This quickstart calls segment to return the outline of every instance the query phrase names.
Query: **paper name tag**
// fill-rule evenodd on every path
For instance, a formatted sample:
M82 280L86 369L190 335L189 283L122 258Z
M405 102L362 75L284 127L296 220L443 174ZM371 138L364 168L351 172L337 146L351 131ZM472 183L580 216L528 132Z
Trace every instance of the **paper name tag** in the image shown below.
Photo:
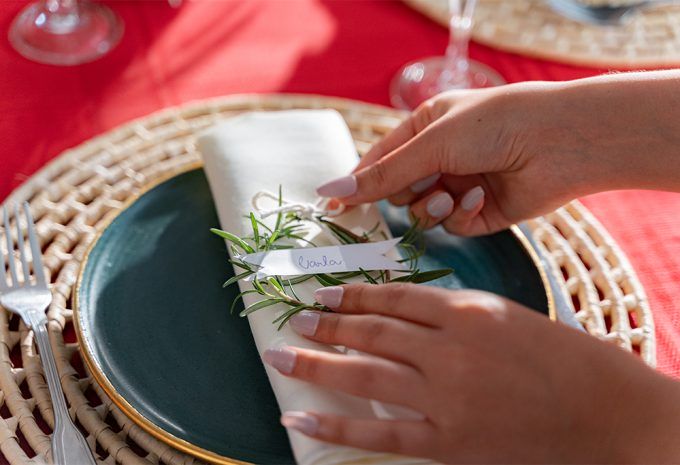
M242 261L259 268L255 275L250 276L260 278L271 276L289 276L358 271L362 269L367 271L376 270L408 270L407 266L383 255L397 245L401 238L391 240L369 243L334 246L276 250L249 254L242 257Z

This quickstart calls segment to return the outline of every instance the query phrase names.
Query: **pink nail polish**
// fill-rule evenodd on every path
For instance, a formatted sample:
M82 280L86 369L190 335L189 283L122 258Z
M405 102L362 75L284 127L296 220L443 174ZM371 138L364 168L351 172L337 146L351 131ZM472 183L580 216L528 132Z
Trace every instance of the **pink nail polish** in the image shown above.
M307 336L312 336L316 333L320 318L319 312L303 310L292 317L289 321L290 326L299 334Z
M320 288L315 291L314 296L317 302L330 308L336 308L340 306L344 292L344 288L340 286L332 286Z
M414 183L410 186L410 190L415 193L420 193L425 191L434 185L438 181L441 176L440 172L430 176L429 176Z
M289 411L291 412L284 412L281 417L281 423L284 427L294 429L306 435L312 436L317 433L319 426L319 422L316 417L305 412Z
M272 349L268 349L261 355L264 361L282 373L287 374L292 373L296 363L296 352L284 347L282 348Z
M338 198L346 197L355 193L357 189L357 183L355 175L350 175L332 180L316 188L316 191L319 196L326 197L340 197Z
M464 210L468 211L472 211L476 209L483 200L485 196L485 192L481 186L476 186L465 194L461 200L461 206Z
M447 193L443 192L436 195L430 199L427 203L426 209L428 214L434 218L441 218L446 216L450 214L453 209L454 202L452 197Z

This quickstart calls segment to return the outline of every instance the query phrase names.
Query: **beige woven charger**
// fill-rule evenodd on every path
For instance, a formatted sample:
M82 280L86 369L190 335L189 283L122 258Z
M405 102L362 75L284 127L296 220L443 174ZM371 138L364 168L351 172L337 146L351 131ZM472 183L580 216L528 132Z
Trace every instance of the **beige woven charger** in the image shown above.
M553 11L546 0L478 0L473 31L473 40L495 48L528 56L577 65L608 69L662 68L680 66L680 5L662 5L643 9L633 15L630 21L618 26L600 26L578 22L567 18ZM404 0L405 3L448 28L448 0Z
M335 108L343 114L362 153L394 127L404 115L392 109L347 100L310 96L237 96L198 102L160 112L125 125L63 153L10 195L5 203L28 201L35 217L55 300L48 311L50 334L61 379L71 412L101 463L133 465L161 464L166 465L193 464L198 462L151 437L122 413L90 377L77 371L79 352L77 342L64 343L64 330L71 331L73 288L83 256L107 214L120 209L124 202L153 181L198 160L194 137L198 131L222 119L250 110L278 110L294 108ZM532 223L536 238L548 251L567 300L575 305L576 316L594 336L613 341L629 350L637 350L648 364L655 365L655 344L653 320L642 288L624 255L599 223L578 203L574 203ZM0 451L11 464L43 464L50 461L50 434L54 419L48 391L30 332L16 316L0 311Z

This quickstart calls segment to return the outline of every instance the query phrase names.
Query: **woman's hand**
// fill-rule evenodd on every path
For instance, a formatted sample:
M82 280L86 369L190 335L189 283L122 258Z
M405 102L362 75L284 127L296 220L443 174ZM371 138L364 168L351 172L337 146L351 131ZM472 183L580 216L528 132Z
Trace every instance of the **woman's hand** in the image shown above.
M343 203L351 205L387 198L396 205L411 205L412 212L429 228L441 222L449 232L464 235L478 235L500 230L522 219L540 214L556 208L575 196L575 174L584 171L577 166L567 166L551 154L549 150L536 144L537 119L545 119L546 96L554 84L532 83L507 88L452 92L440 95L422 105L405 121L364 156L352 175L326 184L317 190L320 195L340 198ZM550 137L552 144L565 137L556 130Z
M409 407L423 414L424 420L382 420L333 416L318 412L283 412L282 424L320 440L372 450L429 458L443 463L582 462L648 462L680 461L680 445L676 440L680 419L680 396L676 384L647 367L639 359L610 344L552 322L544 316L498 296L477 291L452 291L408 284L367 285L361 284L318 289L316 299L338 313L303 312L291 319L292 328L310 339L328 344L346 346L368 355L340 355L289 347L267 350L263 358L285 375L358 396Z
M680 84L680 70L659 72L619 74L565 83L521 83L492 89L455 91L437 96L424 104L366 155L352 174L329 182L317 188L319 195L339 198L346 206L387 198L397 205L409 205L422 224L430 226L440 223L451 232L462 235L477 235L497 231L521 220L548 212L576 197L604 190L629 187L680 190L680 157L676 155L680 142L680 100L677 89Z

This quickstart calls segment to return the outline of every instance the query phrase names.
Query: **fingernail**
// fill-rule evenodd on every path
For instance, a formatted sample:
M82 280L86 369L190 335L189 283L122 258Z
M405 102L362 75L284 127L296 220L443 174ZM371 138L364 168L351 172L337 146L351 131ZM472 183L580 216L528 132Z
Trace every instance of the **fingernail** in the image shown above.
M349 175L347 176L341 177L328 182L318 187L316 191L319 196L326 197L345 197L354 194L357 189L357 183L355 175Z
M438 181L441 176L440 172L430 176L429 176L414 183L410 186L410 190L415 193L420 193L425 191L434 185Z
M291 374L294 368L296 361L296 352L284 347L282 348L272 349L268 349L263 353L262 357L264 361L284 374Z
M309 336L313 336L316 332L320 318L319 312L303 310L293 316L289 321L289 323L293 330L302 335Z
M340 306L344 292L344 288L340 286L330 286L326 287L320 288L315 291L314 296L317 302L330 308L336 308Z
M453 198L447 193L443 192L436 195L430 199L427 203L426 209L428 214L434 218L440 218L448 215L452 211L454 203Z
M465 194L461 200L461 206L464 210L468 211L472 211L476 209L484 198L485 194L484 190L481 186L477 186L470 190Z
M305 412L292 411L288 412L284 412L281 417L281 423L284 427L294 429L306 435L315 435L319 427L319 422L316 417Z

